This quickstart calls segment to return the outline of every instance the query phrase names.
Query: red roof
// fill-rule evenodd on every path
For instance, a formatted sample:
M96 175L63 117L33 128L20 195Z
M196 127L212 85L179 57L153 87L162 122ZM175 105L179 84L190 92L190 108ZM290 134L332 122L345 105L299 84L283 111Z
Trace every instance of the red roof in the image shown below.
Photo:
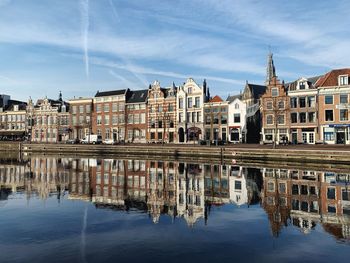
M318 80L315 84L316 87L323 87L338 86L338 77L341 75L349 75L350 77L350 68L345 68L343 69L336 69L331 71L327 73L319 79Z
M223 100L221 99L222 98L217 95L215 96L211 99L210 100L209 102L223 102Z

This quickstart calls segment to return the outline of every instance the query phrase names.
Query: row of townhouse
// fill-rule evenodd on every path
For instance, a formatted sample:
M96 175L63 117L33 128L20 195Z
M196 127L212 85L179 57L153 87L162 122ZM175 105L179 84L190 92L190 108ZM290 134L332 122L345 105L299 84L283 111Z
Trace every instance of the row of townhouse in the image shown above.
M268 75L266 83L267 88L265 93L261 97L261 104L260 108L262 117L261 143L298 143L313 144L317 143L334 144L350 144L350 125L349 112L350 88L349 81L350 69L335 69L323 75L309 78L302 77L295 81L290 83L285 83L277 78L273 63L272 56L270 54L268 70Z
M350 124L349 113L350 87L349 82L350 68L333 70L323 75L309 78L302 77L295 81L288 83L281 82L277 77L271 52L268 56L266 83L262 85L247 83L240 94L228 96L225 100L218 96L211 97L206 80L200 85L190 78L180 86L173 85L163 88L157 80L144 90L124 89L98 92L92 98L75 98L64 102L61 92L58 101L46 98L38 100L35 105L31 99L28 103L11 100L8 95L0 95L0 137L13 139L26 137L34 142L59 142L74 138L82 139L89 134L96 134L116 142L145 143L211 143L215 142L248 143L298 143L313 144L317 143L334 144L350 144Z

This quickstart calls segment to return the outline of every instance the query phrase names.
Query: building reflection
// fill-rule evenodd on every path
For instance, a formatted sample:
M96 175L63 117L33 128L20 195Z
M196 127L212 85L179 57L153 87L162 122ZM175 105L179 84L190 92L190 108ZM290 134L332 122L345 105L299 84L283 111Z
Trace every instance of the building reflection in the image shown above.
M24 194L28 200L34 196L44 200L51 196L56 196L59 201L66 193L68 199L76 199L91 202L98 208L147 213L154 223L158 223L162 216L169 216L171 220L182 219L192 228L200 221L207 223L214 208L230 204L238 207L242 206L261 205L268 217L273 236L279 236L284 228L292 225L305 234L310 233L317 225L321 225L325 230L340 240L350 240L350 174L296 169L256 168L234 165L211 163L206 164L174 161L142 160L132 159L61 158L60 157L32 157L27 160L0 160L0 206L5 204L11 194Z
M270 169L264 168L262 171L263 180L262 205L268 215L273 236L278 236L281 232L283 227L291 224L300 229L303 233L307 234L311 232L317 224L321 224L325 230L340 240L350 240L350 233L349 229L350 225L350 174L334 173L315 171L287 169Z

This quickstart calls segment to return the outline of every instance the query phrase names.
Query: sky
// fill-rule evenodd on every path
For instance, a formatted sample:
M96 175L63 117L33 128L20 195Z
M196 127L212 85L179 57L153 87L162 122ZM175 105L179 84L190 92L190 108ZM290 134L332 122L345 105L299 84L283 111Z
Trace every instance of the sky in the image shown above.
M246 82L259 84L263 84L266 77L267 56L269 51L273 53L277 76L286 82L322 74L334 68L349 67L350 55L350 17L348 13L350 9L350 0L331 1L327 0L309 1L300 0L290 1L267 0L263 1L247 0L82 0L0 0L0 94L8 94L14 99L27 101L30 96L34 99L46 97L56 99L61 90L65 99L80 97L93 97L97 91L103 91L128 88L136 90L148 88L149 84L157 80L165 87L172 84L181 85L191 76L199 85L206 79L211 91L211 96L218 95L225 99L228 95L238 94L243 89Z

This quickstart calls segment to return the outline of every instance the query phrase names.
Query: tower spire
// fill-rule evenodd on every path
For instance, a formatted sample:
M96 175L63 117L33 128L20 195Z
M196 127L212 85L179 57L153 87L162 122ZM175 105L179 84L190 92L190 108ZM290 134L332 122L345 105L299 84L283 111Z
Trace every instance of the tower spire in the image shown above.
M275 67L274 64L273 59L273 55L271 51L270 51L268 55L267 66L267 72L266 81L266 85L270 83L272 79L276 77Z

